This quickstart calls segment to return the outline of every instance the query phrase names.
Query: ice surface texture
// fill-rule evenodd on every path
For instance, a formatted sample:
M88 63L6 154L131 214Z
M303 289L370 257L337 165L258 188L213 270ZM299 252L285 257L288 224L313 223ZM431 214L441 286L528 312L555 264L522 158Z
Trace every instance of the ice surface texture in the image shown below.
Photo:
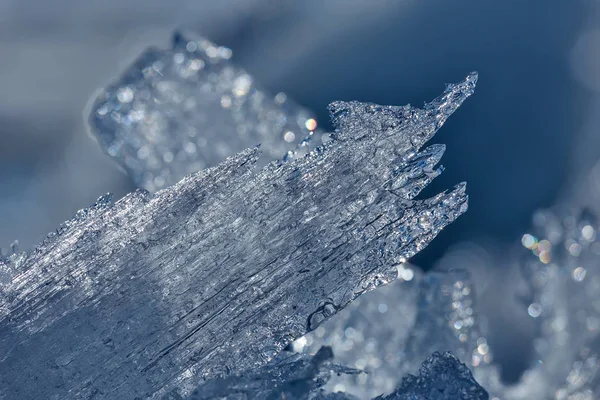
M243 151L212 168L195 173L153 196L143 192L134 192L114 204L104 197L95 206L82 211L16 265L8 259L0 269L13 275L0 289L0 399L135 399L186 396L204 379L263 366L292 341L310 331L362 293L396 278L398 265L427 245L438 232L468 208L464 185L426 200L414 200L419 191L441 171L436 166L444 150L439 144L419 151L448 117L473 92L477 75L471 74L464 82L448 86L444 94L422 109L339 102L331 105L333 120L338 127L332 141L303 157L288 163L272 163L256 173L252 172L260 152L255 148Z
M89 120L91 129L109 155L113 156L132 178L137 186L153 192L176 183L185 175L216 164L239 151L261 144L265 160L280 159L300 147L301 152L317 141L320 145L320 134L316 121L308 111L296 105L282 93L273 96L261 89L247 72L231 63L231 50L215 45L206 39L175 33L171 50L162 50L153 48L146 50L122 76L119 80L104 90L94 102Z

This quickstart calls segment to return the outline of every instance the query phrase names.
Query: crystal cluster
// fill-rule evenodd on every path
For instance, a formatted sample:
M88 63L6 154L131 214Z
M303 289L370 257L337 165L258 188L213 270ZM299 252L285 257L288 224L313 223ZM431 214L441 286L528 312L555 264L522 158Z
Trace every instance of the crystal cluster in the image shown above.
M128 173L136 185L151 192L172 185L188 174L216 164L239 151L260 144L267 160L293 157L297 153L305 154L316 143L321 144L316 120L308 111L296 105L283 93L272 95L263 90L247 72L231 63L232 50L215 45L206 39L175 33L171 50L162 50L153 48L146 50L122 76L98 96L93 105L89 121L91 129L109 155L115 158Z
M442 169L436 166L445 148L438 145L420 149L473 91L477 77L474 73L464 81L447 87L445 93L422 109L339 102L331 104L332 119L337 128L330 141L306 155L287 162L274 162L254 173L260 152L256 148L245 150L212 167L193 174L154 195L139 190L112 204L106 196L90 209L83 210L32 251L0 261L3 278L0 301L0 398L49 399L181 398L190 394L203 380L259 368L297 338L313 330L364 292L394 280L399 265L426 246L442 228L467 210L467 198L464 185L422 201L414 198Z
M522 237L522 244L534 253L521 263L531 295L525 307L538 328L534 362L516 385L504 385L481 326L471 280L465 271L422 273L404 261L427 243L438 229L466 209L464 187L425 202L414 202L415 196L443 170L437 166L445 147L437 145L418 151L472 90L477 77L474 73L459 85L450 85L443 96L421 109L384 106L354 102L336 102L329 106L336 132L322 137L330 142L301 158L322 143L315 119L280 93L273 97L261 90L246 72L230 63L231 51L201 39L190 40L177 33L171 50L150 50L96 100L90 119L92 129L108 153L119 161L138 185L152 191L171 185L187 174L217 164L225 157L262 142L266 160L282 159L255 176L245 171L239 175L262 183L247 185L230 181L218 192L223 205L203 196L193 207L213 204L214 214L192 210L184 219L206 221L206 215L224 215L232 236L216 233L218 223L197 238L188 230L180 236L188 240L203 240L212 235L226 241L238 232L250 237L246 252L236 250L242 239L221 250L225 255L244 259L244 267L263 276L283 263L288 287L273 296L271 286L249 285L265 303L281 296L283 307L265 306L261 310L274 316L256 332L242 324L250 338L242 345L232 333L226 345L263 347L255 352L228 347L238 357L237 371L217 346L211 349L221 357L227 377L208 381L196 389L193 398L369 398L389 392L383 399L488 399L461 361L471 367L477 380L490 391L493 400L590 400L599 398L600 306L596 294L600 292L598 222L589 212L540 212L534 217L535 229ZM28 307L31 295L16 303L15 284L28 269L31 255L16 252L0 265L0 294L11 300L0 302L1 330L19 308ZM196 377L222 376L222 366L202 367L208 362L192 352L207 343L201 340L167 361L174 365L191 353L196 357L185 372L173 375L178 383L159 389L176 399L189 392ZM89 220L103 218L109 203L102 201L60 229L59 236L79 229ZM367 372L331 374L331 352L330 345L338 363ZM397 274L400 280L363 296L344 309L358 294L392 280ZM432 352L418 376L400 380ZM282 353L266 365L269 359L294 338L291 348L301 354ZM182 250L193 263L210 256L193 256L194 244ZM186 204L175 188L169 200ZM191 298L195 314L206 301ZM259 258L252 252L257 248L274 256ZM234 218L241 203L245 207L240 222ZM184 278L191 283L200 276L188 271ZM291 292L292 311L282 299ZM262 228L269 240L252 233ZM175 207L165 207L165 211L183 214ZM224 279L239 279L234 271ZM52 299L38 298L43 306ZM248 162L238 158L238 168ZM156 225L142 231L153 232ZM63 246L70 250L74 241ZM174 240L171 247L181 248Z

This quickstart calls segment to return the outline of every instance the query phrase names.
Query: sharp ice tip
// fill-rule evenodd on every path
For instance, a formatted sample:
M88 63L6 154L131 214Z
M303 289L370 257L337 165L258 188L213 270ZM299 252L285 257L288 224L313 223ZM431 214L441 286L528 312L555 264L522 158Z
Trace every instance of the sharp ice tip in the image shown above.
M471 83L476 84L478 80L478 77L479 75L477 71L473 71L468 75L467 80L473 82Z
M464 181L454 186L454 190L458 191L462 191L464 193L466 189L467 183L468 182Z

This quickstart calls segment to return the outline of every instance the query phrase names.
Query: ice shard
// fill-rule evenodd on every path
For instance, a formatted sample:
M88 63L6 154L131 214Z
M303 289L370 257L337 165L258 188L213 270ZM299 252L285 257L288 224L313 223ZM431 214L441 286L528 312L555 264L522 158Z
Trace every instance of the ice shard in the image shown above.
M91 208L80 212L33 251L20 256L18 265L12 265L12 258L3 261L0 270L12 272L0 295L0 398L29 400L43 398L55 399L176 398L188 396L204 379L237 373L264 365L291 342L312 330L362 293L396 278L398 265L427 245L439 231L468 208L464 185L422 201L414 198L422 187L441 171L435 166L444 149L438 145L419 150L459 105L474 91L475 73L462 82L447 87L443 95L421 109L354 103L335 103L330 107L337 128L332 140L301 158L286 163L274 162L254 173L259 154L258 148L243 151L215 166L191 175L154 195L139 190L113 204L105 196Z
M172 185L188 174L212 166L241 150L261 144L265 160L258 163L291 156L296 151L304 152L320 143L321 133L313 116L282 93L271 95L257 84L251 75L231 62L231 50L189 33L174 35L171 49L148 48L119 79L101 92L92 105L89 120L91 130L106 152L126 170L137 186L153 192Z

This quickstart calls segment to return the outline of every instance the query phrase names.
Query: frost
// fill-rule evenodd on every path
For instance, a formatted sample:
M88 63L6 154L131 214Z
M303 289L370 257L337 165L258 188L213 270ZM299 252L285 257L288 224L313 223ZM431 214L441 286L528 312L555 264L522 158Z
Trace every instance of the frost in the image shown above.
M252 172L260 154L257 148L243 151L213 167L188 176L173 186L152 195L140 190L113 204L104 196L92 207L80 212L29 254L22 254L17 266L9 259L1 262L0 270L12 271L0 297L0 398L53 399L177 398L187 396L203 380L262 367L290 343L315 328L362 293L396 278L397 266L426 246L439 231L468 208L464 184L426 200L413 199L441 170L435 166L444 150L440 145L418 150L473 91L477 75L471 74L464 82L448 86L444 94L421 110L410 107L389 107L357 103L334 103L331 107L333 119L338 128L330 141L304 157L286 163L274 162L257 172Z
M261 144L265 160L280 159L297 151L306 152L313 143L321 143L316 120L308 111L295 104L283 93L272 95L263 90L248 73L231 62L231 50L216 45L207 40L189 34L175 33L171 49L163 50L153 48L146 50L120 78L100 94L93 104L89 120L91 129L107 153L116 159L129 174L137 186L152 192L172 185L188 174L212 166L241 150Z

